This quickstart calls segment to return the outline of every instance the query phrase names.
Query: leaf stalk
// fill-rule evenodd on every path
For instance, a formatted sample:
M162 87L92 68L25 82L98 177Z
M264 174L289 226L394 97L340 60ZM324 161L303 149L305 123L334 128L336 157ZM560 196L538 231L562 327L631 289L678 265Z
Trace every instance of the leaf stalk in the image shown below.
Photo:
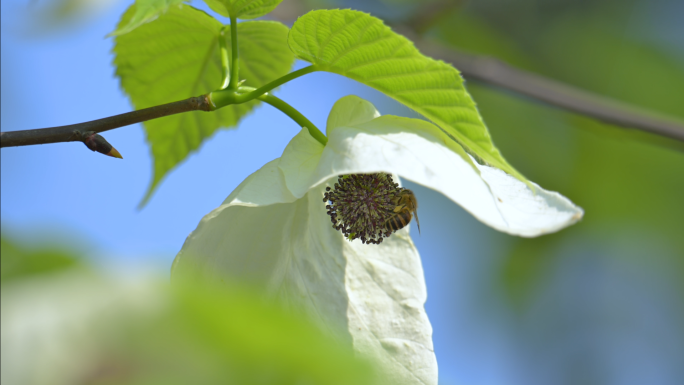
M238 85L239 68L238 61L238 51L237 28L237 18L231 14L230 19L231 41L231 49L232 53L231 58L232 59L231 66L231 74L228 88L233 90L237 89Z
M209 94L209 98L215 109L217 109L232 104L242 104L257 98L288 82L297 78L313 72L318 71L317 67L312 65L292 72L265 85L256 89L250 87L253 91L246 93L240 93L235 90L230 88L223 90L214 91ZM240 87L240 89L248 89L245 87Z
M231 75L230 72L230 59L226 41L226 33L227 25L220 29L219 38L219 43L221 60L222 70L222 75L223 81L220 89L222 90L228 88L230 84Z

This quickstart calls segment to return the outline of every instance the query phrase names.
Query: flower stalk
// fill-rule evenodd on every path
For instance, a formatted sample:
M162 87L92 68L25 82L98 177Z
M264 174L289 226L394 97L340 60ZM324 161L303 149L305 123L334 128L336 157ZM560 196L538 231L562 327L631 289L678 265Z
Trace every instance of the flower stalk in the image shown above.
M328 139L315 125L296 109L285 102L281 99L274 96L269 93L267 93L258 97L258 99L276 108L285 114L301 126L307 129L312 137L322 144L324 145L327 143ZM247 89L250 87L241 87L241 89Z

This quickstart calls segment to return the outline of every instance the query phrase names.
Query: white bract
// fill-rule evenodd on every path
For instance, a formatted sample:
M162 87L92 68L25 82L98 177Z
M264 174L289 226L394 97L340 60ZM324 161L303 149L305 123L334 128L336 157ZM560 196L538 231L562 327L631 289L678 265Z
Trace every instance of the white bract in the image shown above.
M339 175L384 172L394 174L440 192L491 227L510 234L530 237L556 231L579 220L584 212L565 197L535 186L534 192L524 183L499 170L473 162L461 147L430 122L414 119L380 115L370 102L349 95L338 101L332 109L327 124L328 144L324 146L312 138L305 128L293 138L279 159L270 162L249 177L216 209L203 218L195 231L189 236L174 263L172 274L196 275L212 281L235 279L247 280L264 289L268 296L280 300L289 307L309 313L333 334L350 344L358 354L378 360L380 382L391 384L437 384L437 365L431 337L432 329L424 309L426 290L420 258L406 227L388 237L379 245L362 244L360 240L348 241L332 227L322 198L326 187L334 184Z

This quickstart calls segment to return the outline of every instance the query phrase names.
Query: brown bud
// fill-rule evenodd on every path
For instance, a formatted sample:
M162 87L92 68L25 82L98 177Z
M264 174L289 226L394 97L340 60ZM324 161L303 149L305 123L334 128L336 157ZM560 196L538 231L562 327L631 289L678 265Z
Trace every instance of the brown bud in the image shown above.
M90 150L95 151L113 157L123 159L119 152L100 135L95 133L92 133L85 138L83 142Z

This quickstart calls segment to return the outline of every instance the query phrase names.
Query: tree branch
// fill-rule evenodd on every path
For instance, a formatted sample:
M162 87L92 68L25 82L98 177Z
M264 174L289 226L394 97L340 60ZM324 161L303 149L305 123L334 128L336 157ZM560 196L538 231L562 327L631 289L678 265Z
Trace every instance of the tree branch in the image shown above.
M609 123L627 128L633 128L674 139L684 142L684 122L648 111L642 108L608 98L529 72L515 68L497 59L464 53L421 38L406 29L396 27L398 31L413 41L417 48L426 55L453 64L463 75L466 80L477 80L521 94L555 106Z
M420 51L428 56L453 64L462 74L466 80L473 79L522 94L548 104L626 128L633 128L678 140L684 141L684 122L673 118L655 114L647 110L582 90L542 76L515 68L497 59L464 53L443 45L423 39L419 36L438 20L448 15L462 4L458 1L443 0L434 2L421 8L421 12L417 13L404 23L393 25L393 28L411 40Z
M83 123L39 129L3 132L0 133L0 147L10 147L52 143L78 141L83 142L94 133L98 133L133 124L162 117L190 111L211 111L211 106L205 94L201 96L196 97L126 113Z

